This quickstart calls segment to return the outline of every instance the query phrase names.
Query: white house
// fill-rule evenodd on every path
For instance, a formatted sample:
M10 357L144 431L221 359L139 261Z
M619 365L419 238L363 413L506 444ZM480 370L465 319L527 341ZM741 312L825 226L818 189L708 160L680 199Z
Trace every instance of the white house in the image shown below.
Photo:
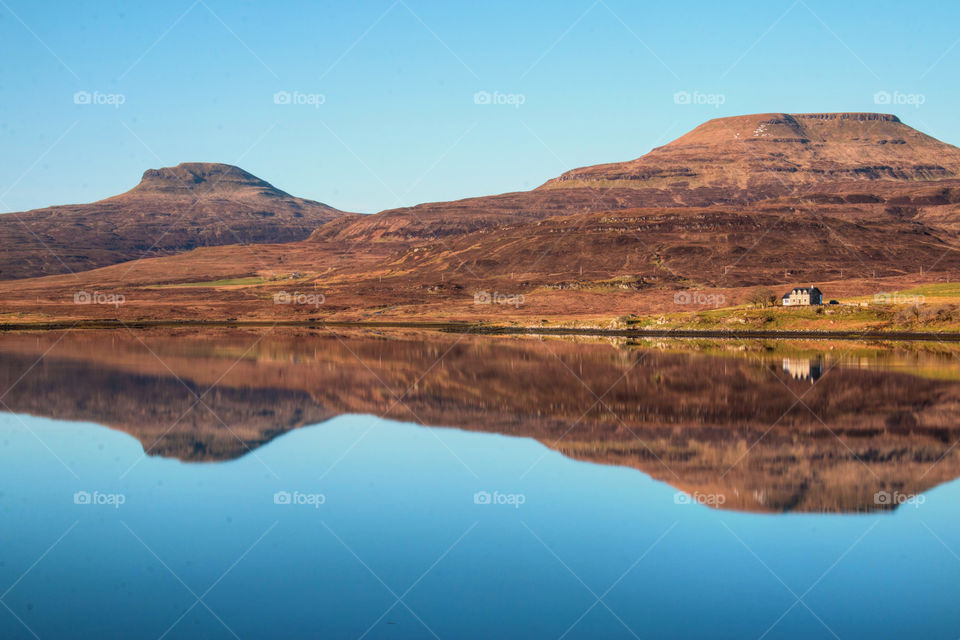
M782 296L782 302L783 306L799 306L822 305L822 292L817 288L812 286L803 288L795 288Z

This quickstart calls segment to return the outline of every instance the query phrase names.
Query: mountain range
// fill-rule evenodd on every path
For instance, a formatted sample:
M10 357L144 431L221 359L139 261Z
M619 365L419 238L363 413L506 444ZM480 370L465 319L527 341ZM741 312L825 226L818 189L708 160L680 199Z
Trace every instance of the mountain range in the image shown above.
M458 317L491 311L471 304L476 291L525 296L523 313L554 317L575 309L591 316L617 315L628 309L654 308L677 288L706 288L735 291L756 285L784 286L829 281L840 287L888 279L945 280L960 272L960 150L911 128L894 115L869 113L767 114L717 118L635 160L573 169L531 191L424 204L362 216L291 196L236 167L195 162L146 172L140 185L124 194L98 202L0 216L0 280L0 309L26 317L105 317L112 313L139 318L323 316L378 317ZM77 288L122 290L129 303L123 308L62 306ZM326 305L314 310L271 304L274 295L293 287L325 292Z

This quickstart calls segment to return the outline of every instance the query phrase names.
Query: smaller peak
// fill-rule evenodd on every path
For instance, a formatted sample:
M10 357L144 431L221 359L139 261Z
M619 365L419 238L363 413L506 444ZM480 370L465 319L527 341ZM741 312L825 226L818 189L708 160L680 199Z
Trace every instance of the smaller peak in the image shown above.
M227 192L247 188L267 190L281 195L285 195L267 182L234 165L218 163L194 162L185 162L172 167L145 170L141 182L130 192L135 193L168 193L172 194L190 192Z

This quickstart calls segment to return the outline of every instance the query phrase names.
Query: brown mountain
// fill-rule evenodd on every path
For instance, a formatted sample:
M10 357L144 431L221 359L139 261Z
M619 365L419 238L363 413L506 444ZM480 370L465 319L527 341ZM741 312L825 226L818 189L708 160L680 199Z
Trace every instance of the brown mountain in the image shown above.
M869 113L794 114L778 113L713 119L670 143L632 161L574 169L530 192L423 205L329 225L316 231L313 240L402 239L412 244L376 273L378 284L391 277L434 285L454 279L463 286L496 287L525 291L535 287L588 287L622 277L636 290L656 285L732 287L784 282L903 276L934 268L942 274L960 271L956 232L960 226L960 150L907 126L894 115Z
M0 279L14 279L81 271L141 258L172 254L204 246L236 244L288 242L304 239L319 225L347 214L321 203L294 197L235 166L212 163L185 163L172 167L147 170L138 185L126 193L93 203L59 206L0 216Z
M917 273L924 267L952 273L960 268L960 255L954 250L960 224L960 150L907 126L894 115L867 113L797 114L780 113L717 118L633 161L574 169L530 192L423 205L323 226L311 237L318 242L394 240L411 244L376 275L379 283L392 274L434 285L455 275L463 286L587 286L622 276L645 285L733 286L852 277L886 277Z
M687 134L635 160L573 169L532 191L420 205L383 212L318 230L317 237L349 240L441 238L556 215L638 208L725 206L737 210L756 207L813 204L832 211L885 218L910 218L922 213L935 222L953 225L960 210L960 149L937 140L901 122L895 115L871 113L791 114L777 113L720 118L708 121Z
M540 189L567 189L585 186L645 189L669 193L677 204L700 205L753 202L776 196L816 191L822 186L840 184L849 189L867 192L897 184L960 179L960 150L905 125L894 115L871 113L840 113L796 114L774 113L712 119L677 139L633 161L574 169L547 183Z

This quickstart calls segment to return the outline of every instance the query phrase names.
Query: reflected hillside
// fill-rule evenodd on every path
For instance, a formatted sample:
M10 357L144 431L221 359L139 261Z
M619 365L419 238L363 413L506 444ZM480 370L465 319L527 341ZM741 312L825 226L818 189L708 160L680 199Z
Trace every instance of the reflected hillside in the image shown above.
M533 438L574 459L634 468L683 490L724 494L724 508L764 511L865 511L892 507L874 503L878 491L914 494L960 476L959 382L955 381L958 362L944 347L941 352L886 349L851 343L779 351L761 343L715 343L697 348L683 341L650 343L475 336L432 333L276 329L272 331L83 332L0 335L0 389L12 388L2 399L11 411L65 420L94 422L127 432L140 441L148 454L198 462L234 459L295 428L319 423L342 414L370 414L400 421Z

